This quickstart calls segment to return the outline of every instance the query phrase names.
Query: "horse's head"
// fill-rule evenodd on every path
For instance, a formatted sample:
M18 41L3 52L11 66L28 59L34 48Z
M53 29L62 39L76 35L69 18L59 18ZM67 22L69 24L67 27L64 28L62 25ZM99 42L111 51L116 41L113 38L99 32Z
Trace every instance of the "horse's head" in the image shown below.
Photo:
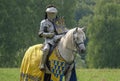
M80 53L84 53L86 49L84 43L85 38L86 39L85 33L83 32L83 28L77 28L79 27L75 28L75 30L73 34L73 40L77 49L78 52Z

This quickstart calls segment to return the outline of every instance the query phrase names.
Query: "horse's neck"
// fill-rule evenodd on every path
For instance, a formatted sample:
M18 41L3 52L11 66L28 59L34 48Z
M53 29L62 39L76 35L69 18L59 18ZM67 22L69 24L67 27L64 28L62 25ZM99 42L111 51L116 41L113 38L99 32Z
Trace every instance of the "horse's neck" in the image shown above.
M58 48L62 57L66 60L66 62L70 63L73 62L73 61L75 57L73 53L74 47L73 40L68 39L64 39L64 37L62 37L61 41L59 43Z

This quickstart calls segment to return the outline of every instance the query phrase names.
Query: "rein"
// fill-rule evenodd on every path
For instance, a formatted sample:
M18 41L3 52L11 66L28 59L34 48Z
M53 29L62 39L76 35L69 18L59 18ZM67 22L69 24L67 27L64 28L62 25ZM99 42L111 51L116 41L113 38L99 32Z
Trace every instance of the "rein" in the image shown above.
M62 59L63 60L69 65L73 64L74 62L74 61L70 63L69 63L62 57L58 47L56 48L58 48L57 50L56 57L57 55L58 59Z
M73 53L77 53L78 49L79 51L79 46L80 44L84 44L84 42L77 43L75 40L74 33L75 35L75 30L73 33L73 38L72 36L73 40L72 38L74 45L73 46L77 49L71 49L73 48L65 47L69 50L72 50Z
M59 59L64 59L65 62L70 65L74 63L74 61L70 63L66 62L66 60L62 57L60 52L59 49L58 47L57 52L56 54ZM73 39L72 40L74 45L72 45L76 48L80 48L77 46L79 46L76 42L74 36L74 31L73 33L73 38L72 36ZM73 54L77 53L77 49L69 48L71 47L66 47L66 50L67 48L70 52L71 50ZM79 44L80 44L80 43L79 42Z
M81 45L79 44L84 44L84 42L77 43L75 36L76 31L74 31L71 33L72 37L71 35L72 40L71 38L72 47L70 46L66 46L66 48L64 49L66 49L72 53L75 58L75 54L79 52L80 52L79 46ZM57 53L59 54L56 54L58 58L60 58L61 60L61 58L65 60L66 61L62 56L60 55L62 55L59 47L58 46ZM74 61L70 63L67 64L72 64ZM63 39L65 39L64 36ZM66 63L67 63L68 62L66 62Z

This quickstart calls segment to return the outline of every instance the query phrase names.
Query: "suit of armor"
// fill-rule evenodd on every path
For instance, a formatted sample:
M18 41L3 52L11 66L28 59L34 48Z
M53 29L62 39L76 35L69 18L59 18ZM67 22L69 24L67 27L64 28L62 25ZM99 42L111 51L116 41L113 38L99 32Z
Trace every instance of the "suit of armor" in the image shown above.
M48 54L51 47L52 46L54 46L60 39L63 35L66 35L64 34L68 31L62 26L64 25L59 25L57 20L50 21L49 19L46 19L42 20L40 24L39 37L43 37L45 40L45 44L44 42L45 45L43 49L43 56L40 68L44 68L45 66L46 58Z

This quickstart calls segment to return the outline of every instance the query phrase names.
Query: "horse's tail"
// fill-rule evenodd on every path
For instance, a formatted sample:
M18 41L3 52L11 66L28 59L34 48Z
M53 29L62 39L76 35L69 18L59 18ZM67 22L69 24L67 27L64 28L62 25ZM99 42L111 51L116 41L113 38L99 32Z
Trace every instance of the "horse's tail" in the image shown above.
M41 50L43 46L42 44L38 44L30 47L29 48L26 52L24 56L21 64L20 73L20 81L33 81L31 80L36 81L43 81L44 77L42 76L44 76L44 72L40 71L39 66L40 62L42 57L41 57L43 53Z

